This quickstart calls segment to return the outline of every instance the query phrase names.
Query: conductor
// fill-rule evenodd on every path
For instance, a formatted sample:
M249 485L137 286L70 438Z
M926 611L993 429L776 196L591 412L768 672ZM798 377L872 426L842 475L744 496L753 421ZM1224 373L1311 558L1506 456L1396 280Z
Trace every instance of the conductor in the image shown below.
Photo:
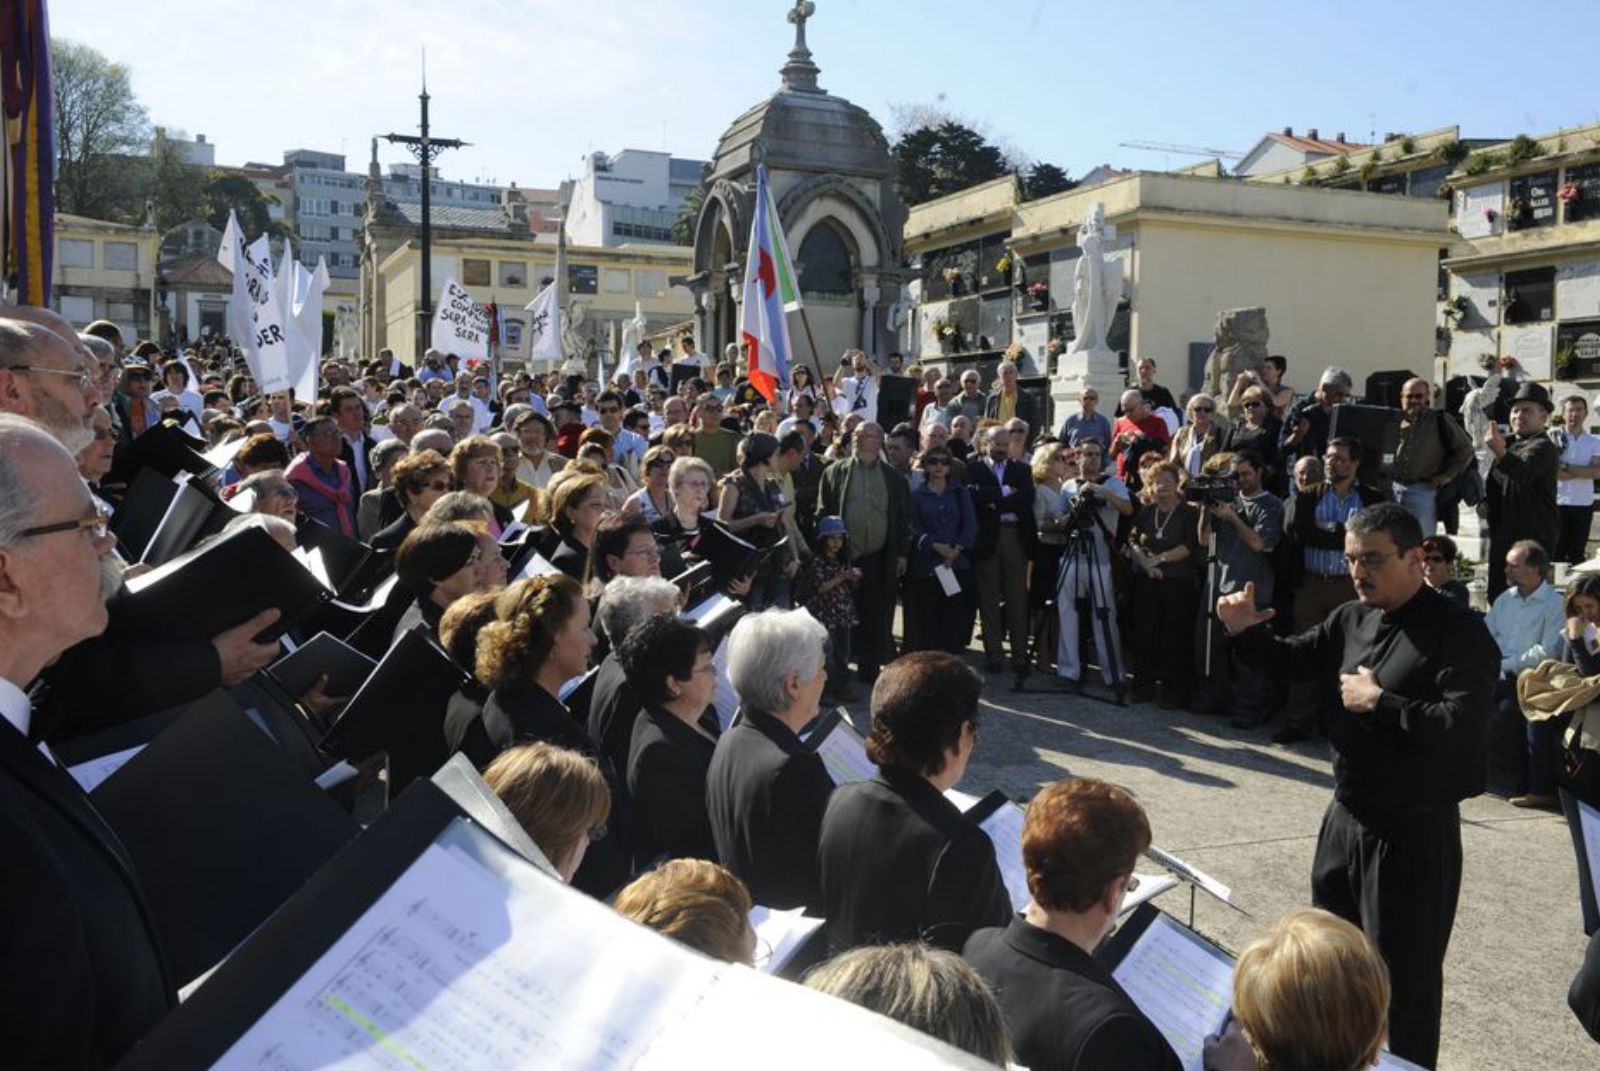
M1255 609L1253 585L1219 600L1217 611L1243 659L1262 673L1288 680L1339 682L1340 701L1328 727L1334 762L1335 794L1319 830L1312 875L1313 903L1362 927L1386 960L1393 982L1390 1015L1390 1043L1393 1053L1429 1068L1437 1064L1444 961L1458 900L1462 863L1458 803L1484 791L1487 769L1487 730L1499 657L1482 619L1424 585L1420 527L1414 517L1396 503L1380 503L1361 510L1346 525L1344 555L1357 595L1309 631L1285 639L1260 626L1274 611Z

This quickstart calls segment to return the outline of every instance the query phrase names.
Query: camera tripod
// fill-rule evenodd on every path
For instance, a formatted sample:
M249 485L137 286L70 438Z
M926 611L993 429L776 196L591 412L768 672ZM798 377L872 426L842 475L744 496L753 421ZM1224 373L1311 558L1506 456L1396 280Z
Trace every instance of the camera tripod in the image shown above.
M1058 613L1061 609L1061 600L1073 600L1072 614L1077 612L1078 590L1080 582L1086 594L1090 618L1091 639L1098 632L1097 654L1107 663L1101 667L1102 675L1109 678L1114 695L1110 699L1093 695L1089 697L1120 706L1125 705L1126 684L1120 663L1117 629L1112 616L1114 596L1110 583L1110 563L1101 556L1109 555L1113 540L1109 530L1100 516L1094 500L1097 496L1080 492L1071 512L1067 540L1057 573ZM1080 694L1090 695L1081 688L1088 669L1080 660ZM1071 592L1065 588L1070 571L1075 577Z

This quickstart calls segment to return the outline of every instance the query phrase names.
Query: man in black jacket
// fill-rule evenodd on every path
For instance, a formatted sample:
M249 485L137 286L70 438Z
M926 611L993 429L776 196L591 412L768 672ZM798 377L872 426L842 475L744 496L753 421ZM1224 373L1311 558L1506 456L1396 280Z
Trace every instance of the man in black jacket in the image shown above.
M1426 1067L1435 1067L1439 1039L1444 959L1458 902L1462 869L1459 802L1483 792L1487 775L1488 729L1500 652L1480 617L1424 585L1420 529L1414 516L1392 501L1363 509L1345 524L1344 553L1358 602L1345 603L1311 630L1283 639L1261 626L1274 612L1255 608L1253 584L1218 601L1218 616L1244 660L1270 676L1298 680L1340 680L1340 701L1328 724L1334 757L1335 795L1321 825L1312 872L1312 903L1362 927L1387 962L1392 980L1389 1045L1397 1055Z
M174 1005L174 993L156 931L130 859L82 790L33 735L32 707L22 688L61 651L105 628L106 560L114 543L68 452L42 430L17 416L0 414L0 607L0 855L5 869L0 898L0 1006L5 1007L7 1065L19 1067L95 1067L112 1065Z
M988 672L1000 672L1003 647L1002 632L1010 639L1011 669L1019 685L1029 672L1028 635L1027 567L1037 540L1036 520L1033 511L1035 488L1029 465L1009 458L1010 434L1005 425L995 425L983 432L983 453L965 463L966 485L973 501L978 523L978 538L973 550L979 611Z
M799 739L798 731L816 717L825 680L827 630L804 610L766 612L745 617L733 629L728 642L728 676L740 702L740 720L719 739L707 776L707 806L719 861L745 882L755 902L780 910L804 906L816 914L822 912L817 854L821 823L834 785L820 757Z
M977 930L966 942L962 955L996 991L1019 1062L1029 1067L1085 1071L1175 1071L1180 1065L1177 1054L1092 953L1115 925L1138 858L1152 840L1145 812L1125 791L1099 780L1079 778L1048 785L1030 804L1023 829L1022 853L1032 899L1007 927Z
M1502 437L1497 424L1490 422L1484 439L1495 459L1486 480L1485 495L1490 541L1489 553L1488 596L1491 601L1506 589L1505 558L1514 543L1533 539L1546 549L1556 547L1560 526L1556 496L1561 450L1548 436L1546 427L1553 408L1548 392L1538 382L1521 382L1511 402L1510 417L1511 440Z

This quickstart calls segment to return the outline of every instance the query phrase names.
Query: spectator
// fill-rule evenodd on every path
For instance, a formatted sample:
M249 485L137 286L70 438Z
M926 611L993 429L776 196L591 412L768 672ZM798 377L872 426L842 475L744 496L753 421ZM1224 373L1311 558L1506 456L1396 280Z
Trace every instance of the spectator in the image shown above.
M904 572L910 535L909 488L903 476L882 461L883 429L871 422L861 424L855 433L853 456L830 465L824 472L819 489L819 508L822 514L840 516L845 523L853 565L862 572L855 594L858 624L851 644L861 681L874 681L881 666L892 657L891 629L898 577Z
M1489 530L1488 596L1492 602L1507 588L1504 561L1511 545L1521 540L1534 540L1542 547L1556 547L1560 532L1556 500L1561 450L1545 432L1552 407L1547 390L1536 382L1522 381L1511 401L1509 441L1501 435L1498 424L1491 422L1484 438L1494 459L1486 480L1486 505Z
M1455 575L1458 549L1453 539L1443 535L1435 535L1423 539L1424 561L1424 579L1426 584L1464 609L1470 607L1470 591Z
M952 423L959 417L966 417L972 426L983 417L988 404L987 396L982 393L980 374L974 369L968 369L961 374L959 381L961 392L952 399L946 407L946 415Z
M838 382L833 400L833 410L842 417L854 414L864 422L875 423L878 418L878 398L883 370L861 349L850 349L845 356L852 374L841 378Z
M610 813L610 794L594 760L578 752L541 742L517 745L500 753L484 772L484 780L516 818L564 882L571 883L591 843L606 836L605 823Z
M375 443L368 457L374 476L373 488L362 494L357 507L357 530L361 539L368 542L384 527L399 515L399 506L393 495L393 471L397 462L408 455L407 447L396 438ZM390 504L388 508L392 514L390 521L383 520L386 499Z
M1511 585L1494 600L1484 621L1500 652L1499 673L1495 691L1496 711L1490 742L1491 784L1502 788L1515 807L1551 809L1555 808L1555 762L1534 762L1529 754L1527 724L1517 698L1517 675L1563 653L1562 627L1566 618L1563 596L1547 582L1549 559L1543 547L1526 539L1513 544L1506 554L1505 574Z
M1163 408L1168 409L1175 415L1182 410L1169 389L1155 382L1157 363L1153 358L1142 357L1135 363L1136 381L1133 385L1139 392L1152 413ZM1122 416L1128 413L1125 393L1117 415Z
M1401 387L1402 416L1394 466L1394 496L1397 501L1417 518L1425 537L1433 534L1437 526L1437 494L1476 461L1473 447L1464 430L1442 411L1431 407L1431 388L1425 379L1412 378Z
M1262 459L1264 475L1263 486L1276 495L1282 497L1288 495L1289 479L1280 445L1282 424L1275 413L1268 393L1262 387L1249 387L1239 394L1240 419L1234 422L1224 439L1223 449L1235 453L1246 449L1255 451Z
M1082 440L1093 438L1107 446L1112 440L1111 424L1104 415L1097 411L1099 392L1093 388L1085 388L1080 395L1080 412L1068 416L1062 426L1058 438L1072 447L1078 446Z
M1156 698L1159 680L1159 706L1166 711L1186 708L1191 701L1195 643L1196 579L1200 560L1197 511L1180 495L1181 472L1174 463L1164 462L1152 468L1149 484L1152 501L1135 513L1127 544L1137 571L1134 587L1134 616L1135 680L1133 698L1145 700Z
M1586 560L1588 539L1593 517L1595 478L1600 477L1600 439L1585 429L1588 405L1585 396L1573 394L1562 401L1563 425L1551 433L1552 438L1561 449L1557 489L1559 536L1554 559L1574 564Z
M1205 463L1221 449L1224 438L1223 428L1216 421L1216 402L1210 394L1197 393L1188 399L1185 411L1188 422L1174 436L1168 454L1168 459L1179 465L1186 477L1200 475Z
M1165 421L1153 412L1148 403L1137 390L1124 391L1121 400L1121 414L1112 428L1111 457L1117 461L1117 475L1125 481L1129 481L1130 472L1137 475L1139 458L1152 449L1165 455L1172 437Z
M940 650L955 654L964 649L969 641L976 602L976 584L971 553L978 539L978 522L968 489L952 481L953 460L947 449L938 446L923 453L917 463L923 478L910 495L912 551L909 557L907 595L904 609L907 650ZM955 593L947 593L945 582L936 571L944 566L959 587Z
M1151 841L1151 829L1142 808L1123 790L1102 781L1078 777L1046 786L1029 805L1022 833L1022 854L1031 901L1004 927L978 930L966 942L962 955L997 993L1020 1061L1028 1067L1078 1069L1119 1068L1131 1071L1178 1071L1179 1059L1153 1023L1138 1009L1093 955L1115 926L1126 893L1137 886L1133 867Z
M851 564L846 527L842 518L832 515L819 518L816 534L816 551L803 567L797 582L797 600L826 629L829 639L829 673L825 695L827 702L845 702L853 696L848 682L852 632L858 622L854 589L861 579L861 570Z
M1015 418L1024 421L1030 430L1041 426L1040 418L1034 398L1019 391L1019 370L1014 362L1008 359L1000 362L996 369L996 385L986 401L983 416L1005 423Z
M748 891L736 876L715 863L699 859L673 859L640 876L618 894L614 906L619 914L719 961L754 966L758 940L749 920L752 903Z
M549 418L538 412L530 410L518 414L510 430L517 435L521 450L521 457L517 471L517 477L541 492L546 489L554 475L566 466L568 460L549 448L556 438L556 431Z
M418 524L437 500L451 490L451 472L445 457L431 449L408 455L396 463L393 470L394 493L403 511L395 521L375 534L369 541L374 550L393 553Z
M1347 371L1337 366L1330 366L1322 372L1315 395L1294 404L1284 418L1283 438L1281 444L1285 457L1320 456L1325 453L1330 433L1333 409L1344 402L1353 390L1352 379Z
M958 949L975 928L1004 924L1012 912L989 839L942 794L962 778L976 742L980 679L955 656L940 652L915 652L886 665L871 695L872 727L866 740L867 755L881 771L874 779L840 786L832 795L823 821L819 850L822 896L830 950L835 953L863 945L918 939L946 949Z
M987 984L957 955L916 942L854 949L812 969L805 977L805 986L876 1012L998 1067L1009 1067L1011 1052L1001 1008Z
M1007 637L1010 645L1011 671L1018 688L1029 674L1027 569L1036 541L1032 471L1026 464L1008 457L1012 437L1003 425L992 425L983 432L984 455L967 462L964 483L974 505L978 533L971 549L987 672L999 673Z
M668 486L670 473L675 457L671 448L663 446L649 447L643 456L641 468L642 476L642 486L630 496L623 508L624 513L640 517L650 524L654 524L671 511L671 499Z
M1196 713L1220 715L1232 708L1234 728L1253 728L1267 722L1273 711L1275 691L1268 680L1238 658L1225 629L1215 617L1215 599L1254 585L1256 607L1263 610L1272 605L1274 582L1273 556L1283 531L1283 502L1261 487L1262 471L1259 455L1247 450L1238 454L1216 454L1208 464L1208 475L1235 479L1238 493L1231 502L1215 502L1205 507L1200 520L1199 544L1206 545L1211 534L1215 533L1216 581L1200 614L1207 630L1196 638L1201 696Z
M706 777L706 804L719 860L745 883L757 902L777 910L805 906L815 914L822 910L817 865L817 850L822 818L834 785L820 757L800 740L798 733L817 716L828 674L825 666L827 631L805 611L771 611L744 616L727 639L727 677L740 701L740 720L718 740Z
M716 850L706 806L706 777L721 728L710 705L717 677L707 636L692 624L672 617L654 617L639 624L625 636L617 652L629 684L643 705L632 734L627 771L628 795L640 818L640 841L635 846L635 857L641 867L657 857L716 859Z
M741 440L739 434L722 426L724 403L714 396L709 395L701 399L694 410L693 455L709 463L715 476L719 477L735 469L737 465L737 449Z
M307 421L303 432L308 451L294 459L285 471L286 478L295 485L299 494L301 511L350 539L357 538L355 518L356 491L349 467L339 456L343 440L332 418L319 416Z

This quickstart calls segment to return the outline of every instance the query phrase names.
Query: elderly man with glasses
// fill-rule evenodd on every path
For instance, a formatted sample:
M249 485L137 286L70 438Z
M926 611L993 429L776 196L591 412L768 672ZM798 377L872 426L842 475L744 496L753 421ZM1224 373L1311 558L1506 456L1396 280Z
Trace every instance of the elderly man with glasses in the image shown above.
M707 462L719 478L737 467L737 450L741 436L721 426L724 409L722 401L714 395L708 394L700 398L694 410L694 455Z
M92 410L101 400L87 361L57 333L41 325L12 319L0 319L0 411L27 417L45 426L69 451L77 452L93 441ZM160 420L155 405L147 406L152 419L145 428Z
M0 604L0 847L6 862L6 894L0 902L0 926L9 937L0 947L0 970L7 1003L7 1049L17 1066L111 1066L175 1004L173 981L167 976L158 934L144 902L140 879L114 833L40 739L32 704L24 689L68 648L100 633L109 621L105 602L116 582L108 558L114 545L105 517L78 476L71 455L42 428L14 414L0 414L0 586L7 594Z

